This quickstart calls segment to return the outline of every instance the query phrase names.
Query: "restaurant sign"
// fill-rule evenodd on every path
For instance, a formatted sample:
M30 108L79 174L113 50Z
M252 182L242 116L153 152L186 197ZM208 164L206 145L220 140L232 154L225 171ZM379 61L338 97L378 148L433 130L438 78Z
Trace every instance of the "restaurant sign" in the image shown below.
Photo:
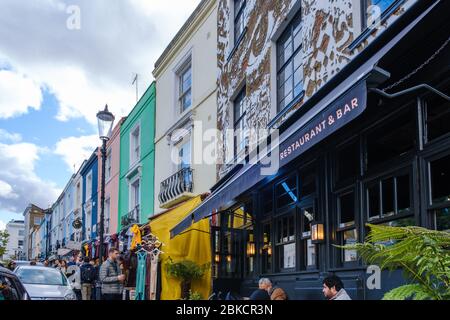
M280 144L279 154L280 166L283 166L324 139L344 126L348 123L356 118L363 113L367 106L367 89L365 81L361 81L341 97L332 103L317 115L304 126L293 134Z

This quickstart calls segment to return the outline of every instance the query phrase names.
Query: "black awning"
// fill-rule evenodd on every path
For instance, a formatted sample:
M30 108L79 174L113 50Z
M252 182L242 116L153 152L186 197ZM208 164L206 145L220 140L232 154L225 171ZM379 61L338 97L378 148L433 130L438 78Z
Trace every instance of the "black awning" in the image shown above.
M324 139L361 115L367 107L367 86L379 85L380 71L375 65L434 8L439 1L423 12L379 50L347 76L346 79L327 93L321 93L322 99L316 102L313 107L283 132L279 140L278 149L279 168L281 168ZM267 168L259 162L255 164L247 164L229 180L216 190L198 207L187 217L171 230L172 238L184 231L194 223L206 217L210 216L212 212L216 212L227 208L238 196L242 195L267 177L260 172ZM261 163L271 163L263 159ZM309 102L307 101L302 108Z

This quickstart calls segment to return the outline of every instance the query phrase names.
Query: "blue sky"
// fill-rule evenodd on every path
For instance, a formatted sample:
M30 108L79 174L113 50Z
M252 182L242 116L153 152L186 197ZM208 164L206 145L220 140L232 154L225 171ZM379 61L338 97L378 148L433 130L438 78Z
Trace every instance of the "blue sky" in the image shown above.
M134 74L138 73L141 79L139 90L141 94L153 80L152 73L155 62L173 37L201 0L73 0L69 2L65 0L2 0L2 9L0 13L0 230L10 219L20 219L23 211L30 202L46 208L54 202L66 184L73 171L92 153L98 143L95 114L107 103L117 119L128 114L135 104L135 89L131 84Z

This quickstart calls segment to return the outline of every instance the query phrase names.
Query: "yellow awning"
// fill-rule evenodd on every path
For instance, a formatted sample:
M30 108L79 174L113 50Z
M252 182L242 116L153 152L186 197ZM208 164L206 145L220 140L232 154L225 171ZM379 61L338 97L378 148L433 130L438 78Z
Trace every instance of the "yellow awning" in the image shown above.
M181 234L170 240L170 230L191 213L202 201L200 195L163 214L150 221L151 232L158 237L160 241L164 244L161 250L165 253L161 255L161 283L162 289L161 296L161 300L176 300L181 298L181 289L179 281L167 276L166 269L166 264L170 257L175 263L184 260L191 260L200 265L211 262L211 245L209 220L205 219L193 225L182 234ZM199 292L203 299L207 299L211 293L211 271L209 270L201 280L194 281L191 288L193 292Z

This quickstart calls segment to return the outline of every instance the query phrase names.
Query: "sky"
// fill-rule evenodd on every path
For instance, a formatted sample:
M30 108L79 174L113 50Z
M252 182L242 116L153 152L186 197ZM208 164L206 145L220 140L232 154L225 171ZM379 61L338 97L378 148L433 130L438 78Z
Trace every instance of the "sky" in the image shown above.
M96 114L106 103L117 119L127 116L136 103L136 90L132 83L135 74L139 75L139 96L153 81L152 72L156 61L201 0L3 0L0 12L0 230L12 219L23 219L22 213L30 202L44 208L51 206L56 200L71 176L90 155L99 143L97 131Z

